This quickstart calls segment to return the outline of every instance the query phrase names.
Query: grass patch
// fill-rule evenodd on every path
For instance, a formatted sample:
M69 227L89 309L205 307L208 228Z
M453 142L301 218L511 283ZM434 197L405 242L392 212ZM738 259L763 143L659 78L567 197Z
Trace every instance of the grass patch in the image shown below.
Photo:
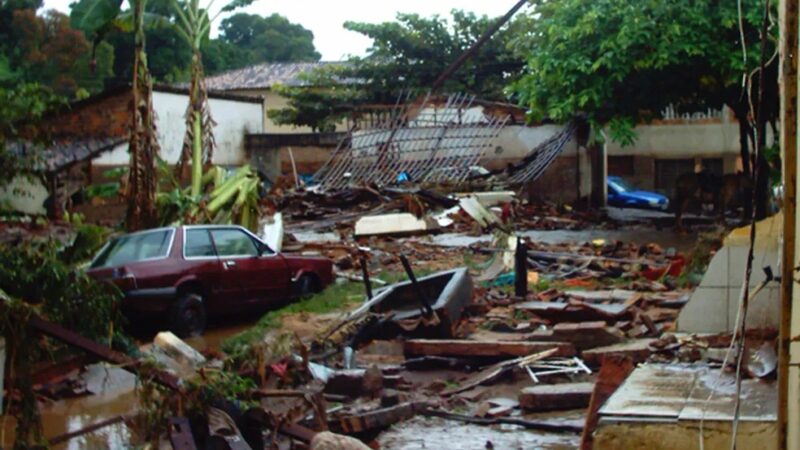
M334 283L324 290L306 299L303 299L267 313L252 327L223 341L222 350L229 354L239 353L247 347L263 338L266 333L281 326L281 320L284 315L304 312L306 313L321 314L344 309L349 306L362 302L365 294L363 283L348 281L341 283Z
M351 281L334 283L321 292L311 297L291 303L281 308L267 312L257 323L250 328L223 341L221 349L230 355L241 354L248 347L262 339L267 332L280 328L282 317L287 314L303 313L322 314L342 310L348 307L362 302L366 294L363 283ZM407 280L407 274L403 271L385 271L372 277L379 279L391 284ZM430 268L414 268L415 275L419 278L434 273ZM372 283L373 292L384 286L377 283Z

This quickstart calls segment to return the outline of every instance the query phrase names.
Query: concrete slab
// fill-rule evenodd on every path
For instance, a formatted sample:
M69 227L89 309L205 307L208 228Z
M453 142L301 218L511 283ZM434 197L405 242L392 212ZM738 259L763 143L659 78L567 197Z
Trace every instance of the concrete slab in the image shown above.
M705 449L730 449L734 403L736 393L733 376L701 365L654 365L642 365L634 371L600 411L601 417L594 436L594 449L699 449L701 440ZM770 449L777 448L777 387L775 381L744 380L742 387L741 415L736 439L738 448L751 448ZM699 434L702 420L703 434Z
M423 234L438 229L438 225L433 221L422 218L418 218L412 214L408 213L397 213L363 217L356 222L354 233L357 236L382 235L402 235Z
M645 365L636 369L625 382L609 399L599 412L601 416L613 416L666 418L677 419L686 404L697 375L696 371L680 366L656 365Z

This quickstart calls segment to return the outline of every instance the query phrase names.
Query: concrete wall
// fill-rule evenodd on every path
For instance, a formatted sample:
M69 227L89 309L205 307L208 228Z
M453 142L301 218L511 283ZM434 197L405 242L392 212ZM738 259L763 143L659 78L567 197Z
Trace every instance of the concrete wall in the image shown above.
M223 165L240 165L245 163L244 138L245 134L262 132L263 118L261 104L214 98L210 98L209 103L212 117L217 124L213 129L217 147L214 152L213 163ZM160 157L171 164L177 163L182 147L185 130L185 114L188 103L188 95L155 91L153 95L153 104L157 119L158 137L161 150ZM117 166L129 164L129 157L126 143L94 159L93 164L100 166Z
M705 333L730 332L734 330L744 276L744 272L749 243L749 227L741 227L732 231L724 241L723 246L714 256L700 284L692 294L689 302L682 310L677 320L677 331L692 333ZM783 217L781 213L757 223L753 267L750 283L750 292L765 278L762 268L770 265L774 274L778 274ZM779 295L779 283L771 282L760 293L751 299L747 322L747 328L777 329L780 309Z
M673 450L677 449L686 450L700 449L700 429L699 422L649 423L643 421L626 423L600 423L594 435L594 450ZM741 421L738 427L736 439L737 448L746 449L777 450L777 427L775 422L757 422ZM707 450L726 450L731 448L732 425L728 422L706 420L703 426L703 448Z
M25 214L38 215L44 215L46 211L44 206L44 202L49 195L45 187L39 178L35 177L20 176L15 177L11 182L4 186L0 186L0 210L7 209Z
M313 132L312 128L305 126L279 125L268 117L268 111L272 109L281 109L287 106L289 101L287 98L280 95L270 89L244 89L240 90L234 90L226 91L226 93L245 96L259 97L263 97L263 133L309 133ZM347 131L347 125L343 123L336 126L336 131Z

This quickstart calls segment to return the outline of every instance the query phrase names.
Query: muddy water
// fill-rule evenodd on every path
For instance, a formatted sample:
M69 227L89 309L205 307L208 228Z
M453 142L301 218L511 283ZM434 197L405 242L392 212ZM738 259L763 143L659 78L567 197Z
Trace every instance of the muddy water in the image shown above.
M136 411L137 407L134 391L136 379L129 373L117 368L104 366L97 364L89 367L83 377L88 390L95 393L95 395L66 399L42 405L41 409L44 432L44 436L49 439L66 433L75 431L96 423L122 415L128 415ZM109 449L128 448L131 435L127 426L123 423L117 423L85 435L51 447L56 450ZM15 418L8 416L2 416L3 448L12 448L16 426Z
M185 339L186 342L196 350L202 352L205 350L218 350L226 339L246 330L254 325L256 320L262 315L258 314L251 320L243 320L239 322L227 322L210 327L203 335Z
M380 435L378 439L381 449L394 450L446 449L453 450L481 450L489 448L500 449L541 449L556 450L577 448L580 444L580 436L573 434L558 434L528 431L516 426L482 426L462 423L436 418L427 418L418 416L391 428L390 430Z

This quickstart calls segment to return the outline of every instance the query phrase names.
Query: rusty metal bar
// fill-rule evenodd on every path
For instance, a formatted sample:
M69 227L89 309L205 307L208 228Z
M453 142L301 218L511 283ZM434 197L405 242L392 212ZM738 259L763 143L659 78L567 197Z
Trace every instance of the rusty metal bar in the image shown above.
M59 435L47 440L50 445L56 445L80 436L91 433L100 429L122 422L127 419L125 415L118 415L113 417L93 424L80 429Z

